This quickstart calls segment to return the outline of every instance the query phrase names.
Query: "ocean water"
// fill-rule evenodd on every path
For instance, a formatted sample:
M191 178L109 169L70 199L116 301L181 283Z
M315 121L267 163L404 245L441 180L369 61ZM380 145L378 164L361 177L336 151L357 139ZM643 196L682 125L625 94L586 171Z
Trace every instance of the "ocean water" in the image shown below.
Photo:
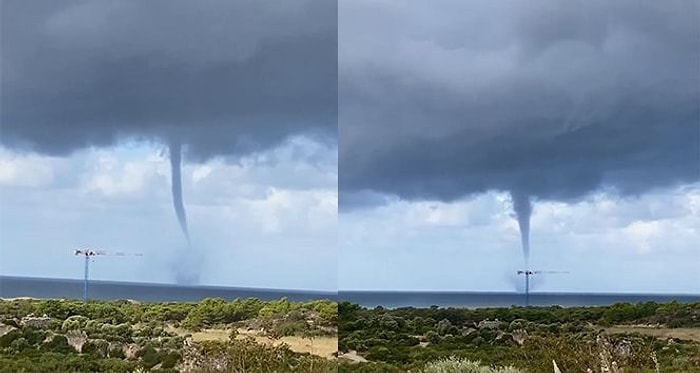
M523 293L509 292L405 292L369 291L341 291L338 295L339 301L348 301L369 308L380 306L387 308L414 307L419 308L426 308L431 306L465 308L498 307L509 307L515 305L521 306L525 304L525 297ZM564 307L587 306L601 306L624 302L633 303L652 301L659 303L674 301L685 303L700 302L700 295L644 294L598 294L576 293L531 293L529 297L529 304L535 306L560 306Z
M196 301L206 298L221 298L227 300L250 297L265 300L274 300L285 296L291 301L306 301L318 299L329 299L336 300L337 292L276 289L244 288L209 286L184 286L178 285L100 281L89 281L89 298L102 300L127 299L148 302L181 302ZM0 298L32 297L39 298L59 298L82 299L84 282L80 280L0 276Z
M227 300L252 297L264 300L274 300L285 296L291 301L307 301L317 299L326 299L347 301L371 308L378 306L388 308L411 307L429 307L433 306L474 308L481 307L508 307L514 305L524 305L525 299L524 294L513 292L402 292L380 291L345 291L335 292L207 286L189 286L161 284L98 281L92 280L89 284L89 299L130 299L149 302L175 302L196 301L206 298L221 298ZM700 302L700 295L646 294L597 294L575 293L536 293L530 293L530 304L540 306L558 305L562 307L608 305L620 302L634 303L650 301L659 302L677 301L683 303ZM83 280L37 278L0 276L0 298L32 297L39 298L60 298L83 299Z

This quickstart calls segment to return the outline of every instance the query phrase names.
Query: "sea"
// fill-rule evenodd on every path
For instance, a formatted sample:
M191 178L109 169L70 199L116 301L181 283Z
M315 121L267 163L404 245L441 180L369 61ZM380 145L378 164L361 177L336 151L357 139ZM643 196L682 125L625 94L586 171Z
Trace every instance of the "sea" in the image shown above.
M209 298L218 298L229 300L240 298L257 298L263 300L274 300L285 297L291 301L307 301L321 299L351 302L370 309L379 306L386 308L397 308L406 307L425 308L433 306L467 308L500 307L521 306L525 304L524 294L515 292L432 292L382 291L342 291L338 292L286 289L273 289L213 286L187 286L171 284L139 283L90 280L88 298L104 300L129 299L144 302L191 302ZM529 304L535 306L560 306L565 307L610 305L616 303L635 303L652 301L659 303L674 301L681 303L700 302L700 294L641 294L619 293L555 293L531 292L529 296ZM17 298L22 297L83 299L84 280L0 276L0 298Z
M321 299L337 300L337 292L330 292L306 290L210 286L187 286L171 284L121 282L90 280L88 288L88 299L105 300L127 299L144 302L193 302L208 298L221 298L227 300L231 300L239 298L255 298L263 300L275 300L285 297L291 301L300 302ZM18 297L84 299L84 280L0 276L0 298L17 298Z
M427 292L365 291L341 291L338 296L341 301L348 301L370 309L379 306L386 308L400 308L404 307L425 308L434 306L443 307L468 308L502 307L521 306L526 304L525 294L516 292ZM557 306L566 307L603 306L618 303L635 303L652 301L659 303L664 303L674 301L681 303L689 303L700 302L700 294L695 295L610 293L561 293L529 292L529 306Z

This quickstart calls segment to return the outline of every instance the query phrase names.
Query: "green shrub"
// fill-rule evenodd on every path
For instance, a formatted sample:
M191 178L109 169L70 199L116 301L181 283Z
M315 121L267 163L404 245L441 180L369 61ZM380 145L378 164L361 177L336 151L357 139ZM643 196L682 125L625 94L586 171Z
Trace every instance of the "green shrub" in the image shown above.
M477 362L452 357L447 359L437 361L429 363L423 368L422 373L523 373L523 371L512 367L492 367L484 366Z
M173 368L179 363L182 357L181 354L175 351L171 351L163 356L162 358L162 362L161 367L162 368L166 369Z
M93 340L85 343L82 348L81 352L85 354L94 355L101 358L107 357L109 344L103 340Z
M147 346L137 352L137 357L141 358L141 364L144 368L149 369L153 367L161 362L162 356L153 346Z
M14 352L20 353L33 348L33 346L28 342L26 338L22 337L21 337L14 340L10 343L10 349Z
M269 317L275 315L281 315L286 314L292 311L292 306L286 297L277 301L273 301L266 304L259 310L258 315L259 317L264 318Z
M68 343L67 338L62 335L53 335L48 342L42 344L41 348L45 351L49 351L59 353L71 353L75 351Z
M122 347L121 345L116 345L114 346L108 350L108 355L110 358L123 359L126 357Z
M73 315L64 320L61 328L63 331L76 330L80 330L84 329L87 323L91 320L84 316L78 315Z
M210 341L194 344L193 349L187 353L183 359L196 362L193 372L201 373L217 371L216 365L222 362L230 368L222 373L234 373L241 372L256 373L279 372L322 373L337 373L337 368L335 363L319 357L294 353L284 345L278 346L270 346L256 343L250 340L233 340L226 342L220 342Z
M16 340L17 339L22 337L22 333L21 329L15 329L10 331L6 334L0 337L0 348L5 348L10 346L12 342Z
M329 301L323 300L319 300L310 303L304 306L308 307L318 313L320 318L325 324L332 325L336 324L338 319L338 307L337 303Z

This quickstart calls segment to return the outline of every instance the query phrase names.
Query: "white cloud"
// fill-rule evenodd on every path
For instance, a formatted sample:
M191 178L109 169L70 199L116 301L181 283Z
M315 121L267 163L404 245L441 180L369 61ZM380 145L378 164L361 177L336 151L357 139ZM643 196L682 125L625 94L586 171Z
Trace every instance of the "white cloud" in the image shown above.
M107 154L99 154L87 173L83 176L84 180L82 188L85 193L97 192L107 197L124 196L131 196L143 194L148 187L153 187L149 183L155 178L161 178L161 183L165 176L164 173L165 162L160 160L152 160L132 161L122 162L116 156Z
M172 263L182 259L177 252L185 244L172 208L169 161L158 149L147 144L126 144L116 149L88 149L65 158L53 158L35 155L21 156L3 150L0 154L0 164L13 164L12 174L3 166L0 187L0 255L3 259L0 273L16 275L77 278L82 274L80 266L70 254L72 247L86 245L119 251L142 252L144 257L132 260L104 261L95 264L94 278L116 280L172 282ZM203 282L213 284L239 286L334 289L337 276L335 242L337 238L337 171L322 164L336 157L334 150L297 140L272 151L273 155L262 153L233 164L220 159L201 164L185 163L182 170L185 204L194 247L203 264ZM309 160L303 151L307 145L318 160ZM46 177L30 172L17 174L22 170L45 170ZM33 248L32 260L26 260L23 248ZM294 172L275 172L287 169Z
M522 262L518 228L505 193L488 193L454 203L398 201L382 207L337 215L337 152L299 138L275 150L233 162L218 159L202 164L184 164L183 171L184 196L193 241L204 255L205 274L202 280L208 283L247 286L310 287L332 290L338 277L342 288L513 290L513 272ZM17 275L79 277L82 269L69 252L74 245L101 245L120 250L145 252L145 258L95 264L95 278L141 281L171 281L170 264L183 241L171 204L169 161L153 147L133 145L115 149L90 149L62 159L0 150L0 273ZM540 290L561 291L690 291L700 280L695 268L700 257L700 184L659 191L623 200L603 191L575 204L536 201L532 219L532 263L541 269L570 270L571 274L542 282ZM26 260L19 247L33 249L33 260Z
M211 164L202 164L204 165L199 165L193 168L192 173L192 180L195 184L205 179L211 174L215 167Z
M573 204L542 201L535 202L531 222L531 265L541 269L570 270L570 274L557 279L540 283L548 291L696 291L700 276L695 270L671 270L700 264L700 216L698 212L700 185L691 185L676 189L656 191L639 197L621 199L612 193L602 192ZM449 203L400 201L373 209L352 211L342 215L339 230L340 288L392 289L513 290L514 281L512 273L523 264L518 225L510 209L508 196L502 193L487 193L468 200ZM620 268L612 275L614 267Z
M14 154L4 149L0 149L0 186L7 187L24 187L35 188L49 185L54 180L54 174L53 170L58 160L48 157L43 157L31 154Z
M648 222L644 221L636 221L623 228L622 233L628 242L632 243L637 250L641 252L649 252L652 248L652 240L659 237L662 232L659 222L655 221Z

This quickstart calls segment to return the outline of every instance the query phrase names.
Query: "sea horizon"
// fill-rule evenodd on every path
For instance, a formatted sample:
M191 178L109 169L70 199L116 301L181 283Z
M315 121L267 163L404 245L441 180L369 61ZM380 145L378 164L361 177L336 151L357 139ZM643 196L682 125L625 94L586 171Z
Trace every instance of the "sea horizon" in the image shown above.
M526 296L523 292L511 291L492 292L488 291L345 291L340 291L338 297L339 301L346 301L370 308L381 306L385 308L401 308L405 307L424 308L435 306L441 307L470 308L482 308L523 306L526 302ZM667 303L673 301L681 303L689 303L700 302L700 294L631 293L544 292L538 291L531 291L528 297L530 306L552 306L571 307L604 306L620 303L635 303L646 302Z
M328 299L335 300L337 292L320 290L271 288L213 285L189 285L169 283L137 282L101 280L89 280L89 299L108 300L127 299L139 301L166 302L178 302L197 301L207 298L220 298L228 300L239 298L257 298L263 300L273 300L285 297L292 301L308 301L320 299ZM60 298L83 299L84 279L32 277L0 275L0 298Z
M218 298L229 300L240 298L257 298L263 300L273 300L285 297L292 301L308 301L322 299L351 302L370 309L379 306L386 308L399 308L406 307L425 308L434 306L468 308L507 307L524 305L525 296L522 292L512 291L406 290L340 290L336 292L319 290L224 286L218 285L185 285L169 283L131 282L123 281L89 280L89 299L110 300L126 299L151 302L186 302L197 301L207 298ZM700 302L700 294L686 293L671 293L649 292L645 293L625 292L556 292L532 291L529 295L529 304L535 306L559 306L566 307L610 305L616 303L629 303L650 302L665 303L673 301L684 303ZM50 278L0 275L0 298L40 298L47 299L56 298L83 299L84 280L80 279Z

